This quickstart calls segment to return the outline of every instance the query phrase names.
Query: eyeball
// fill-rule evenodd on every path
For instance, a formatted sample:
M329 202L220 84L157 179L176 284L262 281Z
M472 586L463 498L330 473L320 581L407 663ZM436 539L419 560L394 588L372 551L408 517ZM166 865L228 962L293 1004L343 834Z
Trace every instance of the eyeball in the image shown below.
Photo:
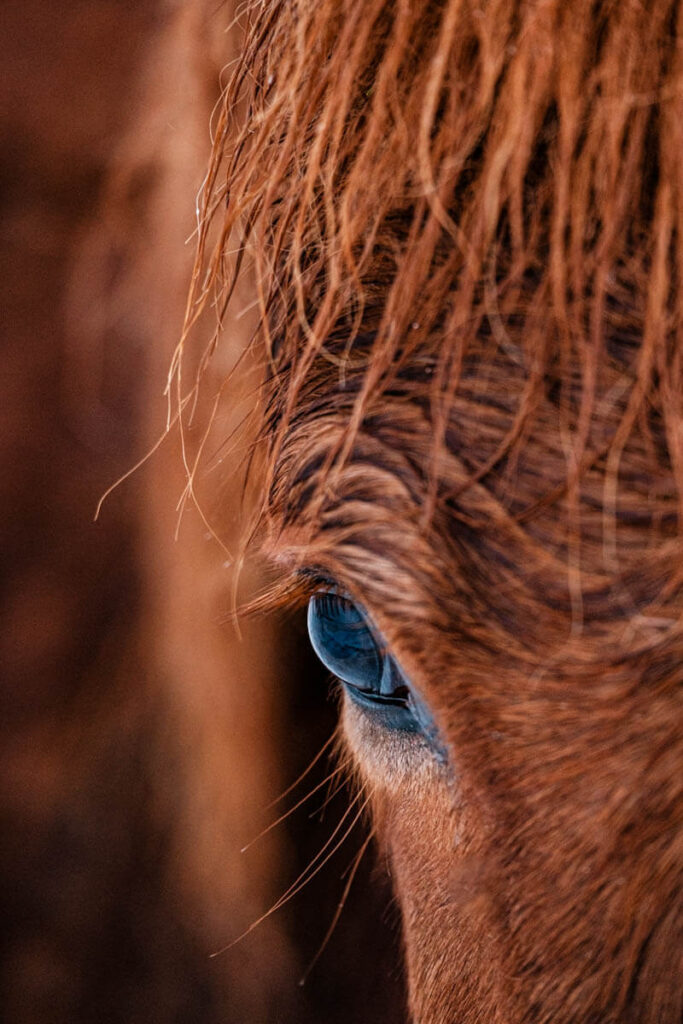
M426 705L404 674L363 609L349 598L329 589L312 595L308 608L308 629L312 647L323 664L342 682L349 697L379 724L389 729L421 734L441 757L443 752L432 717Z
M372 692L380 688L384 657L363 612L352 601L333 592L324 592L312 596L308 610L308 631L313 649L326 667L343 682L358 689Z

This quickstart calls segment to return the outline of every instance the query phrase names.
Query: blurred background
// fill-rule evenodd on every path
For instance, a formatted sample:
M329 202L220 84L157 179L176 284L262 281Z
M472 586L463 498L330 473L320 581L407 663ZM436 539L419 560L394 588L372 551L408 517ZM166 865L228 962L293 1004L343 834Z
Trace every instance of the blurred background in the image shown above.
M360 822L335 856L295 898L220 956L210 957L260 918L321 849L348 808L349 792L342 786L321 813L327 787L242 854L244 844L328 775L335 765L324 754L298 788L274 808L268 806L308 765L334 731L337 713L327 680L310 656L300 615L248 623L239 639L230 621L230 560L191 505L179 520L176 506L186 484L178 440L173 434L143 467L113 492L96 524L92 522L101 494L150 450L166 424L165 378L182 320L192 257L195 198L208 160L210 115L219 95L219 81L241 44L231 7L202 0L25 0L2 6L0 32L3 99L0 132L0 288L3 292L0 436L3 568L0 595L0 918L2 933L0 1017L9 1024L124 1022L397 1022L404 1018L397 914L387 885L387 866L372 848L364 857L337 927L303 987L297 983L321 945L369 826ZM212 431L217 453L197 483L228 547L239 531L239 455L221 447L249 400L220 413ZM234 324L212 370L219 382L245 342L248 320ZM195 444L208 414L199 407L195 427Z

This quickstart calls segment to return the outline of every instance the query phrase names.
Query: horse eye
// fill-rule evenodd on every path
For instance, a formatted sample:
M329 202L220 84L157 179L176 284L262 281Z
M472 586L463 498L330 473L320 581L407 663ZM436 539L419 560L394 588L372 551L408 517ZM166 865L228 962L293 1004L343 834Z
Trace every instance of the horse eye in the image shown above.
M313 648L323 664L344 682L361 690L379 691L383 664L383 656L361 610L350 600L332 592L325 592L311 597L308 612L308 629Z
M382 644L363 611L351 600L334 592L320 592L310 599L308 610L308 631L313 648L324 665L345 684L346 691L351 699L385 728L423 734L439 757L443 757L443 751L431 716L424 702L413 689L395 660Z

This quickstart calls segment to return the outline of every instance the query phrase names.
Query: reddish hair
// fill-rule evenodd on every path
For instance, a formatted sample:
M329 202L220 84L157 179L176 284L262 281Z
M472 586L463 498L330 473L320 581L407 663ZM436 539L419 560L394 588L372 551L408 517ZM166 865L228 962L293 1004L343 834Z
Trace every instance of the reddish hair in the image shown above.
M337 579L371 609L398 655L419 675L462 778L490 825L484 886L491 899L480 928L497 936L482 944L480 977L496 979L451 1005L427 1000L413 971L413 1003L422 1020L465 1020L678 1022L681 1010L680 953L683 800L681 766L683 419L682 409L683 97L682 7L678 2L459 0L414 4L404 0L292 0L251 5L245 48L221 107L203 205L193 315L217 295L223 309L243 265L250 263L259 301L254 347L268 356L257 426L264 454L259 522L266 549L290 569L280 593L306 592L317 574Z

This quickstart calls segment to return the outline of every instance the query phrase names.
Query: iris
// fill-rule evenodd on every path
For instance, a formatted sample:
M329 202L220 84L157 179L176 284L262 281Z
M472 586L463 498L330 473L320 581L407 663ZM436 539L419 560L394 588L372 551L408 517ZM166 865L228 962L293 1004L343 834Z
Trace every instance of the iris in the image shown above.
M366 613L350 599L333 591L325 591L313 595L308 606L308 631L313 648L324 665L342 681L349 696L386 728L421 734L442 754L434 722L426 706L414 689L368 619Z

